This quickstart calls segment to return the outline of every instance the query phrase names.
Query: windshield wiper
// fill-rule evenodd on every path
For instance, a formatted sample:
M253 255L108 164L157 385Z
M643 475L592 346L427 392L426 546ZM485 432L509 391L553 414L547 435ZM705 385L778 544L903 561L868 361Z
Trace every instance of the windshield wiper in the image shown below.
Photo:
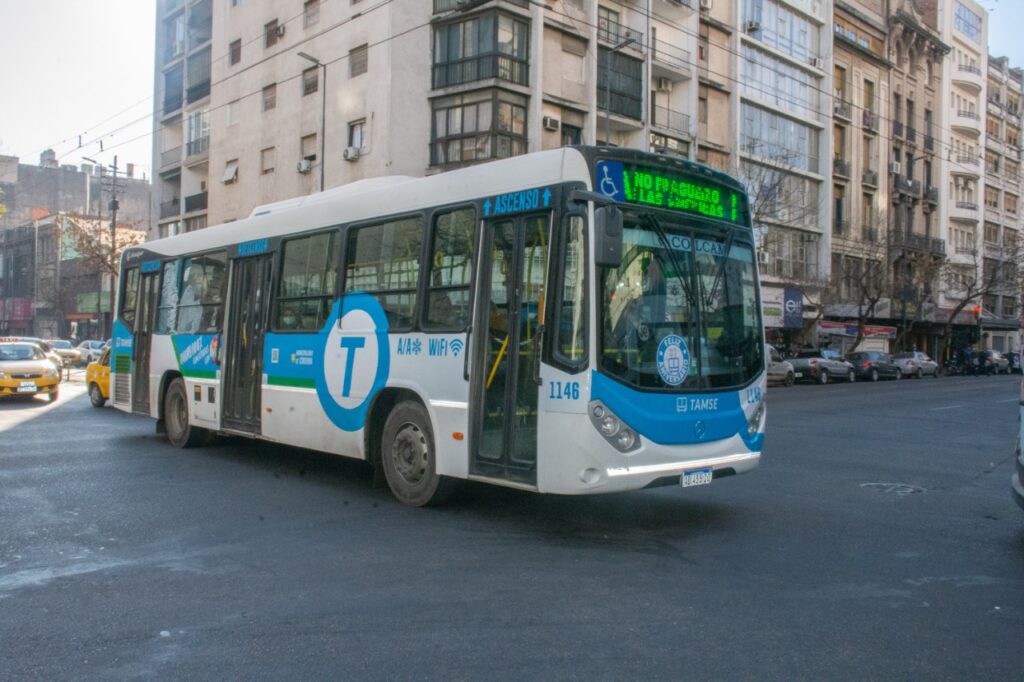
M735 236L735 229L731 229L724 245L723 255L717 265L713 282L709 292L704 292L707 294L704 300L704 306L710 308L723 278L725 267ZM697 278L702 282L701 278Z
M698 306L698 301L694 295L687 279L685 276L685 271L681 268L669 241L668 237L658 219L653 214L647 213L642 214L642 220L654 230L659 239L663 244L672 266L676 271L678 279L682 285L687 301L696 309Z

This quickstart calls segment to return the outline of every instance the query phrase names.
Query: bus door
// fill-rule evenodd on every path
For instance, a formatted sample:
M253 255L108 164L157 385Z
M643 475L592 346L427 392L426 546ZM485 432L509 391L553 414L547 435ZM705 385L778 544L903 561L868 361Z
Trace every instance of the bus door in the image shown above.
M155 325L160 274L159 269L155 272L141 274L133 332L134 336L132 355L132 412L150 415L150 365L152 337Z
M261 395L263 348L264 335L269 324L272 270L272 254L233 259L228 298L228 318L226 322L226 345L223 366L222 424L225 428L252 433L261 433Z
M543 316L550 236L550 215L546 213L485 221L480 271L483 279L476 313L478 322L472 327L483 332L478 334L473 357L471 415L473 434L471 471L475 474L536 485L537 424L539 389L537 380L541 348L539 329Z

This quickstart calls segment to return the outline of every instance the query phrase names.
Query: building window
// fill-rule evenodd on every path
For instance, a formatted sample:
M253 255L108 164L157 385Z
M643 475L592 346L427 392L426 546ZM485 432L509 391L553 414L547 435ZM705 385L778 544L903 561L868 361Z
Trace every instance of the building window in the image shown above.
M348 146L363 151L365 147L366 138L365 137L365 118L348 123Z
M431 165L450 165L495 158L505 158L525 153L527 148L526 129L526 98L512 93L492 91L436 100L433 104L433 124L431 154Z
M561 146L574 145L582 145L582 130L580 127L567 124L563 122L561 125Z
M982 17L960 2L956 2L954 18L954 28L977 44L981 44L982 30Z
M237 182L239 163L237 158L226 162L224 173L222 177L222 182L225 184L231 184Z
M268 174L274 172L275 162L275 147L270 147L261 150L261 174Z
M304 27L308 28L318 23L320 16L320 0L307 0L304 4Z
M268 111L274 109L276 106L276 84L270 84L272 85L265 86L262 91L262 101L263 111Z
M368 45L362 45L350 51L349 55L350 77L358 76L366 73L368 69Z
M1004 210L1009 214L1016 215L1018 210L1018 196L1007 193L1004 196Z
M302 74L302 86L303 96L309 95L318 92L318 84L319 66L314 66L304 70Z
M432 81L434 89L486 79L495 78L522 85L528 85L529 79L528 59L529 55L528 45L529 23L493 12L472 19L436 27L434 38L433 73Z
M267 49L276 45L283 33L283 25L279 25L278 19L273 20L265 25L265 46Z
M239 121L239 116L240 100L235 100L227 104L225 113L226 119L226 125L230 127L237 124Z
M741 106L741 144L744 152L793 169L814 172L818 172L818 161L819 131L795 120L744 102Z
M650 138L651 151L656 153L677 156L683 158L689 158L689 142L666 136L655 133L651 133Z
M310 134L302 137L300 141L300 148L301 158L305 160L312 161L316 160L317 156L317 134Z
M642 119L644 83L643 72L643 61L600 47L599 54L597 101L599 109L638 120Z
M991 244L999 245L999 236L1000 228L998 224L986 222L984 228L984 241Z
M231 42L229 48L229 65L234 65L239 63L241 59L241 50L242 46L241 39L238 39Z

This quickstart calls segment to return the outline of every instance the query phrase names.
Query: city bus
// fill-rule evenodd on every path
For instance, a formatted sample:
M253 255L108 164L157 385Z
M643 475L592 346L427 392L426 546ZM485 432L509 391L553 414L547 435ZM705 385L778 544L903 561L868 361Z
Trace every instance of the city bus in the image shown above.
M618 148L566 146L420 178L380 177L256 208L247 218L131 247L124 252L111 354L111 403L124 411L151 416L174 447L200 446L213 434L248 437L366 460L382 470L394 497L414 507L440 502L461 478L543 493L576 494L612 492L667 485L689 487L753 469L760 461L765 421L765 359L757 264L748 202L742 184L722 173L683 159Z

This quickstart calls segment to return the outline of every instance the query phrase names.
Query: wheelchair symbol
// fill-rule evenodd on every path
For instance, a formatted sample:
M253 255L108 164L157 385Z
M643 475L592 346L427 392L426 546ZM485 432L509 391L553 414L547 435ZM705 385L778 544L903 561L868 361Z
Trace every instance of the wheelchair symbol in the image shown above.
M606 165L602 165L603 177L600 181L599 189L603 195L614 198L618 193L619 191L613 179L609 175L609 167Z

